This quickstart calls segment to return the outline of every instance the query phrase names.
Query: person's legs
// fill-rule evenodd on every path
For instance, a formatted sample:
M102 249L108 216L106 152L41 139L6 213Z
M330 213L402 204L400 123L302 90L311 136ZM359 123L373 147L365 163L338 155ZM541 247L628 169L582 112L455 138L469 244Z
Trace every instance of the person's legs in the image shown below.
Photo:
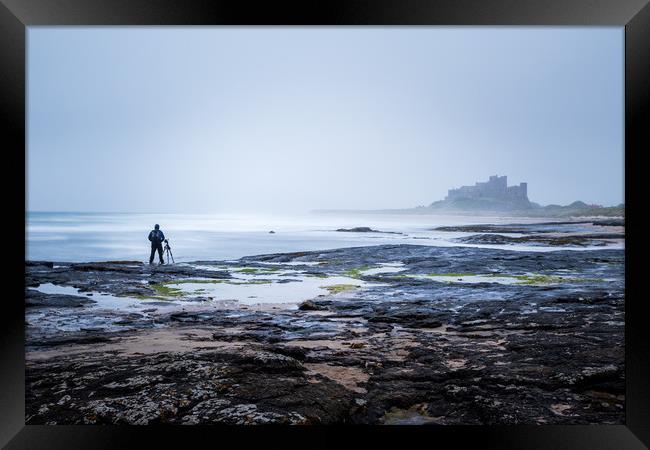
M157 248L159 256L160 264L164 264L163 254L163 250L162 243L161 243L159 244L158 244Z
M151 247L151 251L149 260L149 264L152 264L153 262L154 257L156 250L156 248L154 244L152 244Z

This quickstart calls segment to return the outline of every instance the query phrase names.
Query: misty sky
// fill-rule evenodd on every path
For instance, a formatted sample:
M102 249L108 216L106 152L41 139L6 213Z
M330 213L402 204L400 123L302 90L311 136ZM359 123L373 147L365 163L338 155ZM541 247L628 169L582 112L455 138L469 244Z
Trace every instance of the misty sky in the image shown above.
M217 27L83 28L30 27L28 31L28 94L27 209L34 211L214 212L300 212L320 208L398 208L429 204L446 196L447 189L487 179L490 174L508 175L510 184L528 181L530 201L565 204L577 200L608 205L623 203L623 73L624 28L504 27L395 27L349 28Z

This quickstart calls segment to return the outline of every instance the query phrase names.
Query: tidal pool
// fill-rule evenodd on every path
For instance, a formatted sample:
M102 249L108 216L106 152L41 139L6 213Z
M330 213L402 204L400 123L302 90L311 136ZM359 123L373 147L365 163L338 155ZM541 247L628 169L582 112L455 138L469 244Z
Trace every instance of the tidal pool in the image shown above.
M380 263L379 267L376 267L364 270L360 270L359 273L364 276L375 275L385 273L395 273L400 272L406 270L403 263L399 262L393 262L391 263Z
M205 307L218 307L244 305L266 305L277 304L290 309L297 308L298 303L321 296L338 294L375 285L361 280L345 276L330 276L320 277L310 276L298 271L243 266L229 269L233 278L225 279L194 278L179 280L151 286L158 291L149 297L137 297L119 296L95 291L83 292L75 287L44 283L34 289L47 294L56 294L77 296L87 298L96 302L86 305L90 308L116 310L148 308L152 306L165 309L174 309L187 306L191 303ZM224 270L223 266L217 270ZM208 267L196 265L201 268Z
M80 292L77 288L49 283L44 283L35 288L29 288L48 294L70 295L87 298L97 302L88 304L80 308L71 307L67 308L62 308L47 306L26 309L25 319L28 326L34 326L41 330L49 333L66 332L91 331L95 330L112 331L120 330L133 327L129 324L124 322L124 312L128 312L127 317L133 315L134 319L138 321L140 326L148 322L153 329L161 325L156 323L154 312L161 312L161 310L179 308L178 303L170 301L163 302L142 300L131 297L120 297L105 293L95 292Z
M306 276L298 273L271 275L252 275L235 272L236 278L226 280L190 279L175 283L166 283L165 286L173 290L182 296L203 296L215 300L233 300L246 305L254 305L267 303L280 304L296 304L322 295L326 295L369 286L369 283L353 278L342 276L334 276L323 278Z
M87 298L97 302L86 306L113 309L121 309L127 307L133 307L142 306L143 301L132 297L120 297L105 293L95 292L82 292L78 289L70 286L63 286L50 283L44 283L35 288L34 289L47 294L52 294L69 295Z

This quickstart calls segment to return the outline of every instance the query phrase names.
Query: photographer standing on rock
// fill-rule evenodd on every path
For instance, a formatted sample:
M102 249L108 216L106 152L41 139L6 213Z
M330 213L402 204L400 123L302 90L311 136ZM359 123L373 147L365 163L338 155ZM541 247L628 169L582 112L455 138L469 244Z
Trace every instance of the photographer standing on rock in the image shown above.
M164 241L165 237L163 233L159 228L160 228L159 224L155 224L154 229L150 231L148 238L151 243L151 251L150 255L149 264L153 264L154 255L157 250L159 255L160 264L164 264L163 255L163 251L162 242Z

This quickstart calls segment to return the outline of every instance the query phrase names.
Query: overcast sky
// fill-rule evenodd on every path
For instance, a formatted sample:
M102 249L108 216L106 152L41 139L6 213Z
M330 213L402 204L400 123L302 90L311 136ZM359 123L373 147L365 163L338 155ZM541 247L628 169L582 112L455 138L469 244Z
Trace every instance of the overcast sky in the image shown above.
M28 210L37 211L212 212L300 212L318 208L398 208L429 204L446 196L447 189L487 179L490 174L508 175L509 185L528 181L530 201L565 204L577 200L608 205L623 203L623 54L624 28L504 27L386 27L358 28L209 27L201 28L161 27L139 28L30 27L28 31L28 133L27 168Z

